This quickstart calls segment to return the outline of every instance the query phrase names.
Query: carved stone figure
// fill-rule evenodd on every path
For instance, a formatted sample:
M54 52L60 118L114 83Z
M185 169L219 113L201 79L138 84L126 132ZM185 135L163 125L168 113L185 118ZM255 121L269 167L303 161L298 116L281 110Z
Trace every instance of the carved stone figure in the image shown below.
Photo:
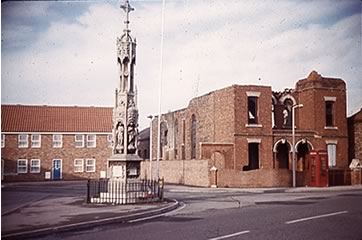
M137 130L133 123L128 126L128 152L134 154L136 150L136 140Z
M119 123L117 127L116 134L116 139L115 143L116 153L124 153L124 127L122 123Z

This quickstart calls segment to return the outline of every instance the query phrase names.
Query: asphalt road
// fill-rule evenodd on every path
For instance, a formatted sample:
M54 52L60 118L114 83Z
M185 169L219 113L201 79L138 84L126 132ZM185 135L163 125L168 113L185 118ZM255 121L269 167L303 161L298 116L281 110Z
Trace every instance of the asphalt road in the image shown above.
M69 240L82 239L158 239L182 240L187 239L215 240L222 239L294 239L351 239L362 240L362 192L358 191L344 192L306 193L248 193L230 190L225 191L205 189L170 187L165 194L169 197L175 197L184 202L185 206L177 211L162 217L124 224L114 224L103 227L95 228L82 231L75 231L50 235L39 239L65 239Z
M14 185L8 185L1 189L1 213L2 215L8 212L44 198L55 198L58 196L85 196L86 192L86 181L82 182L70 182L48 183L23 183L25 184L18 183Z

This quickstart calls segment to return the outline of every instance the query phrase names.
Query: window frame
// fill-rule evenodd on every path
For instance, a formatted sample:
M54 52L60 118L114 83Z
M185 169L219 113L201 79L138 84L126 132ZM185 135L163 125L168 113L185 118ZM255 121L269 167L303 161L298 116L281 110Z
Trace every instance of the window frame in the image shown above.
M96 148L96 134L87 134L86 140L87 146L87 148ZM91 137L94 136L94 140L89 140L89 137ZM94 143L94 146L90 145L90 143Z
M5 146L5 137L6 139L5 134L1 134L1 148L4 148Z
M31 134L30 138L31 142L31 148L41 148L41 134ZM35 136L39 136L39 139L35 141L34 141L33 137ZM38 143L38 145L34 145L34 143Z
M28 148L29 146L29 135L27 134L18 134L18 148ZM22 136L26 136L26 140L22 140L21 138ZM26 143L23 145L21 145L21 143Z
M40 173L41 171L41 160L39 159L31 159L30 162L30 173ZM39 163L38 166L34 165L36 166L31 165L34 163L32 162L37 162ZM34 171L33 168L39 168L38 170Z
M84 134L75 134L74 139L74 144L76 148L84 148L85 146L85 138ZM78 137L81 136L82 138L83 139L79 140L76 138ZM81 146L77 146L77 143L81 143Z
M85 172L96 172L96 159L92 158L87 158L89 159L85 159ZM92 167L95 169L91 170L88 170L88 167ZM89 161L93 161L93 164L89 164Z
M112 147L113 135L111 134L107 134L107 145L110 149Z
M325 101L325 127L334 127L335 125L335 102L333 101Z
M84 159L76 158L75 160L74 158L73 165L73 171L76 173L80 173L84 172ZM76 161L81 161L81 164L76 164ZM80 170L76 170L77 167L79 167L82 169Z
M61 134L53 134L52 140L53 144L52 143L53 148L62 148L63 146L63 135ZM60 136L60 140L56 140L55 138L56 136ZM56 145L56 143L61 143L58 145Z
M336 167L337 163L336 161L337 159L337 143L335 142L329 142L325 145L327 145L328 163L328 167L331 168L332 168ZM330 154L329 146L334 146L334 155ZM331 159L331 156L334 156L334 159Z
M18 159L17 162L17 174L27 174L28 172L28 160L26 159ZM20 164L19 163L21 162L25 162L25 165L21 167L25 167L25 171L19 171Z
M259 102L259 97L255 96L248 96L247 99L247 109L248 125L255 125L259 124L259 106L258 108ZM251 108L250 103L252 99L256 100L254 102L254 110L255 112L253 118L251 118L250 114L253 114L250 108Z

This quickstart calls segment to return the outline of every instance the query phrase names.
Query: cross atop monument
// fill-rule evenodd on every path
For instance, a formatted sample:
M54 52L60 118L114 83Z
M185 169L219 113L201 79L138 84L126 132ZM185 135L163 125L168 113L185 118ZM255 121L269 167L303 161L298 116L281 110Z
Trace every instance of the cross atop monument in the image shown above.
M132 6L130 5L128 0L125 0L125 1L124 5L121 5L120 8L121 8L125 11L126 15L126 21L123 22L126 24L126 29L125 27L124 31L127 35L130 31L128 28L129 22L130 24L129 17L129 13L132 11L134 11L134 8L130 7Z

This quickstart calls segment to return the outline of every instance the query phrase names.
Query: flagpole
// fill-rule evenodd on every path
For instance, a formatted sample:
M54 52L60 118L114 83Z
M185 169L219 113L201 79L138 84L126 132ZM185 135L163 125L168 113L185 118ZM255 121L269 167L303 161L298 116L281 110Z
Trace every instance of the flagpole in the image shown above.
M162 3L162 7L161 26L161 33L160 52L160 58L159 77L159 102L158 121L158 128L157 147L157 158L156 162L157 166L157 179L159 179L159 168L160 154L161 148L160 150L161 132L161 108L162 92L163 72L163 55L164 35L164 16L165 4L165 0L163 0Z

